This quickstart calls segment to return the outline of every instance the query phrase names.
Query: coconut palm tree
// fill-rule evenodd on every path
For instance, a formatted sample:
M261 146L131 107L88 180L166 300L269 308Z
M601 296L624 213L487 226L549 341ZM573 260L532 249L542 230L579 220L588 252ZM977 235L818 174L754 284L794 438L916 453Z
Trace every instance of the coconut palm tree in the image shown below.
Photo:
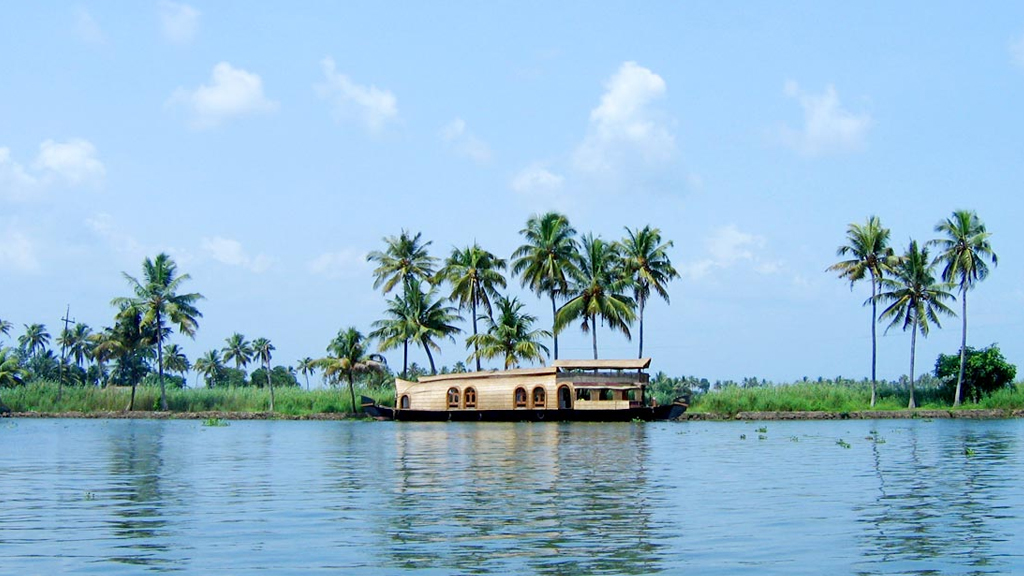
M25 324L25 333L18 338L19 346L24 349L28 356L34 356L38 353L45 351L50 342L51 337L43 324Z
M197 359L194 365L196 372L203 376L207 388L212 388L214 384L218 379L220 374L224 367L218 350L208 350L204 355Z
M181 348L178 344L169 344L165 350L164 359L165 369L172 373L180 374L183 380L184 387L187 387L186 374L191 368L191 364Z
M222 349L224 362L234 361L236 368L243 371L249 362L253 360L254 354L253 346L245 338L242 334L236 332L225 340L227 345Z
M354 391L354 380L355 376L375 372L382 372L385 368L385 361L382 355L367 352L369 341L353 326L338 332L327 348L328 356L314 362L323 370L326 378L339 378L343 377L347 380L353 412L358 412L359 406L356 402Z
M24 379L27 375L27 371L22 367L18 358L13 349L7 348L0 348L0 387L9 387L18 386L24 384Z
M621 331L627 338L631 338L629 326L635 319L636 302L626 292L630 280L620 273L624 266L616 245L587 234L582 239L581 248L569 287L570 299L557 311L555 331L560 330L574 321L580 320L583 333L591 333L594 359L598 359L597 334L597 322L599 318L611 328Z
M639 325L638 336L639 341L638 358L643 358L643 347L644 309L652 290L667 302L670 301L666 286L671 280L679 276L667 254L667 250L673 246L673 241L662 242L660 230L649 226L634 231L626 228L627 235L618 245L632 289L634 298L637 305Z
M951 284L938 282L934 277L934 265L929 259L927 247L918 248L917 241L912 241L905 255L893 270L893 278L882 278L883 291L875 298L890 305L881 313L880 320L892 319L887 329L901 324L904 331L911 329L910 388L909 408L915 408L914 387L914 368L917 332L927 338L931 323L940 328L939 315L955 316L954 312L942 302L955 299L948 291Z
M82 364L85 359L90 356L92 345L91 339L92 331L88 325L81 323L77 323L74 327L69 329L63 330L57 341L66 350L70 357L74 359L75 363L79 368L83 368Z
M134 401L138 383L147 372L146 359L152 357L152 346L156 340L155 325L143 325L143 317L140 309L126 305L117 315L114 327L105 329L96 336L95 346L93 353L100 363L110 360L117 360L117 372L122 381L126 380L130 382L132 389L129 403L124 410L134 410Z
M945 238L933 240L928 244L938 246L941 251L936 257L936 263L943 263L942 280L958 285L962 307L962 335L959 370L954 398L954 407L961 403L961 393L965 367L967 339L967 293L988 276L989 270L986 260L998 266L998 259L989 242L991 234L973 211L959 210L953 213L952 217L936 225L935 231L946 234Z
M520 233L526 239L526 243L515 250L512 256L512 274L521 275L522 286L528 287L539 296L546 294L550 297L552 313L552 331L554 359L558 360L557 298L562 297L568 290L569 279L576 273L577 245L574 239L576 232L564 215L554 212L531 216Z
M11 322L1 319L0 320L0 333L8 337L13 326Z
M437 259L428 254L427 249L431 241L421 242L421 232L414 235L403 229L398 237L391 236L383 239L387 245L384 251L372 251L367 256L367 261L378 264L373 273L375 278L374 289L383 287L383 293L388 294L401 283L408 293L407 286L435 276L435 267Z
M506 288L506 281L501 271L507 268L506 261L481 248L477 243L463 249L454 248L437 277L446 280L450 283L452 288L449 299L457 303L460 310L468 308L471 312L473 335L478 335L478 307L483 308L489 318L491 314L491 299L498 296L498 288ZM476 361L476 370L480 372L480 357L473 348Z
M401 374L404 379L408 374L408 341L416 335L416 326L412 319L415 315L414 307L420 300L418 289L412 292L401 294L392 299L387 301L387 307L385 311L385 318L375 321L372 325L375 329L369 334L369 338L376 339L379 343L379 350L383 352L401 346L403 350L403 369Z
M298 368L305 378L307 392L309 389L309 374L316 371L317 366L316 361L308 356L298 361Z
M270 402L269 411L273 413L275 404L274 397L274 390L271 375L270 360L271 362L271 352L276 349L267 338L257 338L252 341L252 346L255 357L259 359L263 363L267 377L267 382L270 392Z
M177 275L177 266L167 254L161 252L154 259L146 258L143 264L142 281L123 273L133 290L135 296L116 298L111 303L122 309L134 309L141 312L143 325L154 327L156 333L157 361L161 393L161 409L167 411L166 393L163 378L163 344L165 328L170 328L165 322L177 325L179 332L194 338L198 325L198 320L202 315L195 306L196 301L203 299L202 295L198 293L177 294L182 284L191 278L188 274Z
M505 369L515 368L523 361L535 361L543 363L549 351L547 347L540 343L541 338L551 338L551 333L545 330L531 330L533 324L537 321L536 317L523 312L524 305L515 297L509 298L500 295L494 303L497 310L496 318L483 317L487 327L484 333L472 335L469 339L475 348L468 360L476 359L478 366L480 357L487 359L503 356Z
M837 250L837 256L849 256L849 258L832 265L826 270L840 273L839 277L850 281L851 291L854 284L868 276L871 280L872 295L865 303L870 302L872 307L871 333L872 338L871 385L871 396L870 405L874 407L876 399L876 369L877 347L876 333L877 319L877 295L881 280L892 271L899 259L889 245L890 230L882 226L877 216L870 216L863 225L852 223L848 225L847 234L848 244L840 246Z

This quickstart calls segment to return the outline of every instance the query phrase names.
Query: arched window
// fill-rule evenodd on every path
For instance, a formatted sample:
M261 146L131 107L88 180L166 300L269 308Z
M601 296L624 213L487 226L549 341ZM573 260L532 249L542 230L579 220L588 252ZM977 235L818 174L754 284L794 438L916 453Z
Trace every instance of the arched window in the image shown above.
M543 387L538 386L533 389L532 400L533 398L533 408L537 409L545 407L545 391Z
M464 395L464 408L469 409L475 409L477 405L477 397L475 389L470 387L465 390Z
M527 407L527 395L526 391L523 387L519 387L515 389L514 396L514 404L516 408L523 408Z
M447 394L447 406L449 409L453 408L458 409L460 405L460 394L458 388L453 387L448 389Z
M404 395L401 397L400 404L400 408L403 409L409 409L410 407L410 399L408 395Z

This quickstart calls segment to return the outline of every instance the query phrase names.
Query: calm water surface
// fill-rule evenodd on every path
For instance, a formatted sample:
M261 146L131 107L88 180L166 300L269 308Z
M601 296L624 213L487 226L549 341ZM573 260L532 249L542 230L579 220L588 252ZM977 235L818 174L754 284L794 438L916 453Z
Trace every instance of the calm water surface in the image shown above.
M1024 421L887 421L607 424L428 424L361 422L232 422L228 427L204 427L196 421L0 420L0 572L12 574L183 572L288 574L313 572L459 574L741 574L1023 574L1024 567Z

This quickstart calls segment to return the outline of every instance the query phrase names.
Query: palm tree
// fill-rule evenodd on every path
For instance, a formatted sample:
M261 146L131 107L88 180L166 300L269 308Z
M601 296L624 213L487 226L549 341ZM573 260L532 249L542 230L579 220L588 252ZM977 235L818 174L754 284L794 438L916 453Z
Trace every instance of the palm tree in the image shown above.
M419 343L423 348L428 357L432 375L437 373L435 364L431 350L441 350L435 339L447 338L454 342L454 335L462 330L452 324L462 320L455 308L444 304L445 300L437 297L435 287L425 292L416 286L410 294L412 298L408 322L412 332L412 339Z
M18 338L19 345L23 348L28 356L34 356L38 353L45 351L50 342L51 337L43 324L25 324L25 333Z
M512 273L522 276L521 282L524 287L528 287L538 295L546 294L550 296L552 313L552 331L554 359L558 360L557 321L557 312L556 299L567 292L569 279L576 272L575 268L577 247L574 237L576 232L564 215L554 212L550 212L540 216L531 216L520 233L527 241L512 254Z
M961 393L965 367L967 339L967 293L988 276L989 270L986 260L990 260L993 265L998 265L998 257L993 251L989 241L990 234L982 222L973 211L959 210L953 213L952 217L936 225L935 231L946 234L946 238L933 240L929 243L937 246L943 251L936 256L936 263L941 262L945 264L942 275L944 281L958 284L962 306L962 337L958 377L954 398L954 407L961 403Z
M307 392L309 389L309 374L316 371L317 366L315 360L309 357L305 357L298 362L298 370L304 375Z
M218 350L214 349L207 352L195 361L194 368L198 374L202 375L207 388L212 388L224 367Z
M169 344L165 350L164 359L165 369L170 372L182 375L184 387L187 387L187 382L185 376L187 372L191 369L191 364L181 348L178 344Z
M255 338L252 344L255 357L261 360L265 369L267 377L267 382L270 392L270 402L269 411L274 412L274 390L271 375L270 360L271 362L271 352L276 349L267 338Z
M378 354L367 353L368 341L356 328L350 327L344 330L339 330L338 334L331 342L327 348L328 356L314 362L323 369L325 377L332 378L346 377L351 399L353 412L358 412L358 405L355 400L354 387L354 376L374 372L383 372L385 365L384 357Z
M448 281L452 287L450 299L458 304L459 310L470 308L474 335L478 335L478 306L482 307L490 318L491 312L491 299L498 296L497 288L506 288L506 280L500 271L507 268L506 261L481 248L477 243L463 249L453 248L452 252L437 276ZM474 345L474 353L477 371L481 371L480 358Z
M197 319L203 317L194 304L204 297L198 293L177 294L180 285L191 278L188 274L177 275L177 266L167 254L161 253L152 260L147 257L143 264L142 282L126 273L122 273L133 289L134 297L115 298L111 303L123 309L137 309L142 313L142 324L155 327L157 348L157 357L161 395L161 406L164 411L168 410L163 375L163 346L165 319L178 326L180 332L194 338L198 325Z
M662 242L660 230L646 226L634 232L626 228L627 236L620 243L620 251L633 291L639 314L639 345L638 358L643 358L643 335L645 306L652 290L668 303L669 297L666 286L671 280L680 276L667 256L667 249L673 246L673 241Z
M93 354L100 363L113 359L117 360L117 371L122 380L127 379L132 387L130 400L125 410L130 411L134 410L134 401L138 383L148 370L145 364L146 358L152 358L152 346L158 337L154 325L143 325L143 317L140 309L129 306L125 303L125 307L116 315L116 322L114 328L107 328L97 335Z
M254 354L254 350L252 346L241 333L235 333L225 340L227 345L223 348L223 359L225 362L234 361L237 369L244 371L245 366L253 359Z
M13 326L11 322L1 319L0 320L0 333L8 337Z
M385 251L373 251L367 255L367 261L376 262L377 266L373 272L375 278L374 289L383 287L383 293L388 294L400 283L408 290L407 286L435 275L436 258L429 256L427 249L431 241L421 242L421 232L412 236L405 230L397 237L391 236L383 239L387 245Z
M403 363L402 378L408 377L408 341L416 335L416 324L411 320L415 315L413 308L419 299L411 293L399 295L387 302L388 306L385 311L385 318L372 323L374 329L368 336L379 341L379 350L383 352L401 346L403 350ZM419 294L418 288L414 293Z
M66 349L70 357L74 359L76 365L81 369L84 359L90 356L92 345L91 339L92 331L87 324L77 323L73 328L62 331L61 335L56 342Z
M469 359L476 359L478 366L480 357L488 359L503 356L505 369L517 367L521 361L537 361L543 363L545 357L549 352L548 348L540 343L540 339L550 337L551 333L545 330L531 330L533 324L537 321L536 317L523 312L524 305L515 297L509 298L500 295L496 300L497 318L483 317L487 325L486 333L475 334L469 338L475 349Z
M630 339L629 325L635 320L636 301L625 293L630 280L619 273L623 268L622 258L615 245L589 234L582 238L582 250L578 257L569 289L573 297L558 310L556 317L556 332L576 320L582 320L581 327L584 333L591 332L594 359L598 359L597 337L596 333L598 317Z
M28 373L21 365L17 355L11 348L0 348L0 387L11 387L24 384L24 379Z
M870 406L874 407L876 399L876 368L877 346L876 335L877 315L877 291L884 276L890 273L899 260L889 245L890 230L881 226L878 216L870 216L863 226L854 223L848 224L847 235L848 244L840 246L837 250L837 256L850 256L850 258L832 265L826 270L838 272L840 278L850 280L851 291L855 283L869 275L871 280L872 296L865 303L870 302L872 306L871 333L872 337L871 396Z
M887 329L900 324L905 332L909 326L911 331L910 390L909 408L915 408L914 387L914 367L916 344L916 336L918 331L927 338L931 322L940 327L939 314L955 316L954 312L942 302L954 299L953 295L946 291L952 285L937 282L933 275L935 265L929 261L927 247L918 248L917 241L911 241L908 251L894 269L894 278L882 278L882 286L888 290L879 294L874 298L891 304L881 313L880 319L892 319Z

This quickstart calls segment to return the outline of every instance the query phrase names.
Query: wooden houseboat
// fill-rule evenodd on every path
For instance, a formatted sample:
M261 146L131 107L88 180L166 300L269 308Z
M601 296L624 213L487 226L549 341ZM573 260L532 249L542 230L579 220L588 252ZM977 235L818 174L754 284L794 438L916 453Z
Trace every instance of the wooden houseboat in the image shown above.
M601 421L661 420L678 418L686 411L686 398L678 398L670 404L658 406L645 393L650 376L644 372L651 362L650 358L632 360L558 360L546 367L447 374L421 378L418 382L396 379L396 408L378 406L369 398L363 397L363 409L375 418L414 421Z

